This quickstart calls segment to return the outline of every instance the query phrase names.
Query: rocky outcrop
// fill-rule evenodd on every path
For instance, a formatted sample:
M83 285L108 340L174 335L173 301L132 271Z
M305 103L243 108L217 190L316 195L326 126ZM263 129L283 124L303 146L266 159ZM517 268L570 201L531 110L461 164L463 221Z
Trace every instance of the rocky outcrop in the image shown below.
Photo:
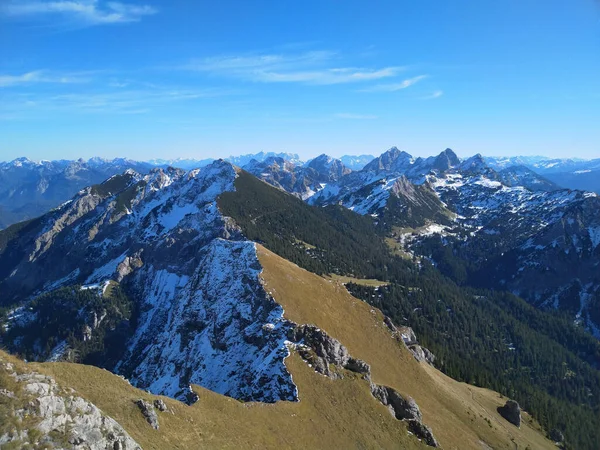
M433 366L435 359L435 355L430 351L426 348L418 344L413 345L407 347L411 352L417 361L424 361Z
M503 417L509 422L520 428L521 420L521 410L519 405L516 401L512 400L507 400L506 404L502 407L498 407L498 411L502 417Z
M370 368L368 364L363 361L351 357L347 349L337 340L331 337L324 331L312 325L302 325L291 328L288 333L288 337L290 341L297 343L297 351L317 372L334 379L342 377L341 371L335 370L340 367L353 372L370 375Z
M153 429L158 430L159 426L158 417L153 405L150 403L142 399L135 400L135 402L144 417Z
M435 356L431 351L426 348L421 346L418 342L416 335L411 327L406 326L396 327L390 317L384 316L384 323L391 332L393 337L400 342L404 343L405 345L418 362L424 361L433 366L435 360Z
M53 378L33 372L17 373L13 364L0 361L0 372L4 372L15 383L11 388L14 392L4 388L2 394L10 399L10 403L3 403L8 420L0 424L0 448L9 443L14 448L34 447L39 448L64 448L67 441L72 449L100 450L111 449L142 449L117 422L104 414L95 405L76 395L74 391L62 389Z
M375 384L371 384L371 391L374 396L383 403L398 420L422 420L422 414L416 402L410 397L405 398L392 388Z
M422 422L422 415L420 409L415 401L410 397L404 397L394 389L390 387L378 385L371 383L371 391L374 397L378 399L383 405L387 406L389 411L395 418L406 422L410 431L417 437L422 440L430 446L434 447L438 447L439 445L433 434L431 429Z
M405 397L391 387L378 385L372 382L370 367L366 362L352 357L345 346L322 330L312 325L293 326L288 333L289 340L295 342L295 346L298 352L317 372L334 379L344 377L341 368L361 374L370 384L372 395L384 405L396 419L406 422L409 429L414 435L432 447L439 446L430 428L422 423L422 414L416 402L410 397ZM386 324L393 326L392 321L387 318Z
M154 402L154 407L160 411L161 412L166 412L168 409L165 403L162 399L156 399Z
M408 427L411 432L420 439L421 439L428 445L432 447L439 447L439 444L433 435L432 430L428 426L424 424L420 421L414 420L408 420Z

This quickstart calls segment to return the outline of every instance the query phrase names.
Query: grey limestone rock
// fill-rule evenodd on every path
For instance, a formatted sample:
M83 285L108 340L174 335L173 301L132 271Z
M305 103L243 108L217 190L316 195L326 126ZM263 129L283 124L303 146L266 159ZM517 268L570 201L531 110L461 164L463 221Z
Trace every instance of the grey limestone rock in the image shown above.
M135 401L136 404L142 413L146 420L155 430L159 429L158 417L153 405L150 403L142 399L137 399L139 400Z

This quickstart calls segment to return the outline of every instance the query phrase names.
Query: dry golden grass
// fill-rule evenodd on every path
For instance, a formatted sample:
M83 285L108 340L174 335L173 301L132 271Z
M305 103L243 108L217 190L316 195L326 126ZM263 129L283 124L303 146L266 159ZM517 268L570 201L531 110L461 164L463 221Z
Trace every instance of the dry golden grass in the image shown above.
M324 278L334 281L341 284L352 283L372 287L378 287L387 285L389 283L374 279L366 279L356 278L348 276L344 276L335 274L331 274Z
M145 422L133 401L139 397L151 401L157 397L139 390L107 371L90 366L62 363L28 364L28 368L51 375L62 385L74 387L78 394L91 401L107 414L114 418L146 449L255 448L367 449L386 448L421 449L426 447L408 434L406 428L392 417L384 407L373 399L367 383L349 371L344 379L334 381L315 373L296 353L285 361L300 391L300 403L282 402L275 404L243 403L199 387L194 387L201 399L191 407L166 397L161 397L174 412L159 413L160 429L156 432Z
M266 288L285 309L285 316L294 322L315 324L343 343L353 356L364 360L371 365L374 382L393 387L402 393L413 397L422 409L424 423L430 426L444 449L482 449L487 445L495 449L525 449L528 445L531 449L556 448L553 444L540 433L538 427L527 419L520 429L509 424L495 410L506 401L498 393L457 382L424 363L418 363L404 346L391 337L380 311L351 296L343 286L308 272L259 246L259 258L264 268L263 277Z

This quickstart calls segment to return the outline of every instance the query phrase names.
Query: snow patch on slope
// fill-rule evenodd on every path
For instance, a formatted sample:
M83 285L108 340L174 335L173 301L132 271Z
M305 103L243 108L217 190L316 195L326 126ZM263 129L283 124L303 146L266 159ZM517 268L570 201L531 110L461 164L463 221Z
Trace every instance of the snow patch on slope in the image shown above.
M130 345L124 362L117 367L135 385L157 394L168 395L185 401L191 384L196 384L222 394L248 401L274 402L281 400L297 401L297 390L284 364L288 351L285 345L286 333L289 324L283 317L283 309L270 298L264 290L259 278L262 269L257 258L255 244L248 241L232 241L217 239L209 244L204 257L191 277L181 277L167 271L146 267L138 272L136 285L143 287L144 302L138 330Z

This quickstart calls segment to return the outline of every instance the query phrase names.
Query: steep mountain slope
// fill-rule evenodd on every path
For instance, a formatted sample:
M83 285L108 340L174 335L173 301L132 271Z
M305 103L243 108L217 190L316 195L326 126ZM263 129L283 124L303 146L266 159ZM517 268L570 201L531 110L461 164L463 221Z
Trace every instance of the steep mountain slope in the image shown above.
M399 226L422 226L432 222L447 223L452 215L438 199L429 186L418 182L428 173L446 169L460 162L454 153L448 149L439 156L425 159L419 158L415 160L412 156L394 147L366 165L363 170L351 173L341 178L339 182L330 184L308 200L310 204L317 205L340 204L351 210L363 215L367 214L380 217L383 223Z
M594 192L600 194L600 169L596 168L597 169L583 169L570 172L546 173L545 177L560 186L571 189L576 189Z
M33 364L36 371L51 375L60 383L75 388L78 394L91 401L118 421L143 448L194 448L205 446L222 448L245 447L279 448L284 447L333 448L427 448L408 432L405 425L393 417L369 391L369 382L350 371L342 370L338 378L332 379L315 372L300 357L294 349L285 363L298 387L300 402L282 402L272 405L237 402L197 386L193 388L200 400L190 407L167 398L163 399L171 413L158 414L159 430L152 430L134 405L135 400L142 398L152 403L155 397L135 389L122 380L92 367L68 364ZM448 449L481 448L487 445L498 449L526 448L554 448L554 444L544 438L536 424L524 413L523 425L519 429L505 421L496 410L505 400L496 393L459 383L444 376L423 362L419 363L385 326L381 313L349 295L343 286L326 280L303 270L259 246L258 255L263 271L261 275L265 288L285 310L285 318L294 322L315 324L346 345L351 354L365 357L371 368L373 381L394 387L403 394L414 397L422 412L424 422L430 425L441 446Z
M14 223L39 216L69 199L84 187L99 183L112 176L123 172L128 169L133 169L142 173L147 172L152 167L148 164L120 158L108 160L93 158L87 161L82 160L72 161L47 161L35 162L25 158L20 158L10 162L0 162L0 230Z
M351 173L329 185L307 200L312 205L340 204L360 214L376 217L380 226L391 236L391 245L405 255L416 253L430 258L435 254L434 262L453 270L444 272L459 282L511 290L536 305L559 308L570 313L574 318L599 337L598 280L595 269L600 262L596 248L596 237L600 213L596 194L561 189L551 181L524 166L513 166L511 162L496 162L497 167L509 166L499 171L494 170L480 154L461 161L449 148L436 157L416 158L393 147L368 164L363 170ZM438 256L449 246L454 249L441 260Z
M446 230L442 245L452 245L455 254L472 268L471 283L484 286L511 290L536 305L559 308L571 314L597 335L597 296L598 280L596 268L600 261L596 236L600 220L600 199L596 194L566 190L538 191L522 185L510 186L503 182L503 172L497 173L484 169L470 173L460 172L450 173L429 180L443 202L460 216L453 230ZM431 249L421 248L423 254L431 254Z

